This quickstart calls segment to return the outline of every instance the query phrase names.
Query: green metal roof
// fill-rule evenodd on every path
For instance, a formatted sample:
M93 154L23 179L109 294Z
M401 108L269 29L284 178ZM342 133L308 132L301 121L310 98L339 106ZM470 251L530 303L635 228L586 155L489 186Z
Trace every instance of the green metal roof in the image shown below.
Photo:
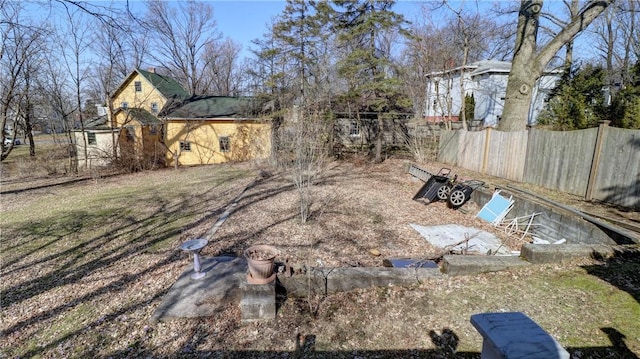
M172 78L155 73L139 69L136 69L137 72L144 77L161 93L168 99L175 97L183 99L189 96L188 92L176 81Z
M193 96L182 101L178 101L165 108L159 115L159 117L176 118L190 119L191 118L241 118L254 117L259 112L259 103L256 99L248 97L233 97L211 96Z
M161 124L163 122L155 116L144 109L140 108L131 108L126 110L131 116L142 124L145 125Z

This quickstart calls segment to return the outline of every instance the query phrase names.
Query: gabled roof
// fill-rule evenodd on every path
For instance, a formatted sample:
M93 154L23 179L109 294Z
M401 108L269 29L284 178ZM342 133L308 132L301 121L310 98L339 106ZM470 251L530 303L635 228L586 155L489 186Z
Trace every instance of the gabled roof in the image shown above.
M173 98L171 97L185 98L189 96L188 92L176 81L172 78L155 73L139 69L135 69L139 74L144 77L161 93L168 99Z
M111 97L115 97L118 93L122 91L135 75L138 74L143 77L148 81L168 100L175 98L183 99L189 96L188 92L176 81L172 77L165 76L152 72L139 69L135 69L125 78L117 89L116 89Z
M158 115L159 117L189 119L216 118L241 118L254 117L259 112L259 102L255 98L245 97L202 96L193 96L182 101L173 102L170 106L166 106Z
M492 60L483 60L474 63L471 65L476 67L475 70L470 73L471 76L477 76L486 73L503 73L508 74L511 69L511 62Z
M139 122L143 125L147 125L160 124L163 122L146 110L141 108L131 108L126 110L131 117Z
M431 78L454 74L461 72L468 73L469 76L473 77L489 73L490 74L498 74L507 75L511 72L512 62L495 60L481 60L468 64L463 67L458 67L442 71L437 71L429 73L425 75L427 78ZM545 70L543 74L558 74L563 72L560 70L551 68Z
M509 73L511 68L511 63L509 62L494 60L481 60L468 64L465 66L460 66L455 68L439 71L432 72L426 75L426 77L435 77L447 75L456 73L461 72L469 73L471 77L474 76L489 72L490 73Z
M126 113L127 118L138 121L142 125L147 125L162 124L162 121L152 114L146 110L141 108L129 108L127 109L119 108L114 112L114 116L122 112Z
M110 130L111 128L107 126L107 122L108 120L106 115L102 115L104 116L99 116L87 119L84 120L84 126L83 126L85 130ZM76 130L80 130L78 129L76 125Z

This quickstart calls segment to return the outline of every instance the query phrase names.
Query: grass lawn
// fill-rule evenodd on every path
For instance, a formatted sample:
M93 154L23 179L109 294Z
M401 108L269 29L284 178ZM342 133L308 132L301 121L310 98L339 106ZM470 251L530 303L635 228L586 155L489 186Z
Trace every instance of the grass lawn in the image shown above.
M224 210L259 173L247 164L160 170L53 185L2 177L0 217L1 292L0 357L399 357L479 357L482 339L468 321L471 314L490 311L523 311L555 337L576 358L636 358L640 353L640 261L636 258L616 258L604 261L588 260L566 264L530 266L514 270L472 276L448 277L404 287L375 288L306 299L288 298L280 308L275 322L240 325L239 306L230 306L214 317L155 323L148 321L165 294L192 259L177 248L182 241L204 235ZM461 223L493 230L466 212L449 210L441 202L426 206L410 200L419 185L406 175L403 161L389 160L380 165L335 164L318 185L310 225L298 225L296 195L286 178L275 173L249 190L202 255L237 253L253 243L275 244L293 262L308 265L380 265L381 260L368 252L374 247L388 257L433 255L433 250L407 224Z

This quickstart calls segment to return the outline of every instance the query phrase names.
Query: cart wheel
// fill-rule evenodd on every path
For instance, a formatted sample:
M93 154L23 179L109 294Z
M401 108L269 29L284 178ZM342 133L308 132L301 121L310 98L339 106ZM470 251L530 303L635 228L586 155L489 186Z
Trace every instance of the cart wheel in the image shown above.
M452 208L456 209L463 205L466 201L466 197L465 193L461 190L455 190L450 193L450 195L448 201Z
M451 187L448 186L448 185L444 185L440 187L437 192L437 196L439 200L447 200L451 191Z

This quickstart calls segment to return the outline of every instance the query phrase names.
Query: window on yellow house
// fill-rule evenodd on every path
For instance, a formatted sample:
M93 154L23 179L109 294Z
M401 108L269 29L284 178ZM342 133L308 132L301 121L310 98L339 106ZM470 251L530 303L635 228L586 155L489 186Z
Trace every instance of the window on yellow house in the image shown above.
M230 150L230 141L228 136L224 136L219 138L219 147L221 152L229 152Z
M88 145L95 145L97 144L96 133L92 132L87 132L87 141Z
M141 92L142 90L142 86L141 81L135 81L134 84L136 93L137 92Z
M191 143L187 141L180 141L180 150L183 151L191 151Z
M154 102L152 102L151 105L151 112L154 114L158 113L158 103Z
M135 140L135 128L132 126L126 126L126 137L127 141L134 142Z
M120 107L123 109L126 109L124 110L128 109L128 102L122 102Z

